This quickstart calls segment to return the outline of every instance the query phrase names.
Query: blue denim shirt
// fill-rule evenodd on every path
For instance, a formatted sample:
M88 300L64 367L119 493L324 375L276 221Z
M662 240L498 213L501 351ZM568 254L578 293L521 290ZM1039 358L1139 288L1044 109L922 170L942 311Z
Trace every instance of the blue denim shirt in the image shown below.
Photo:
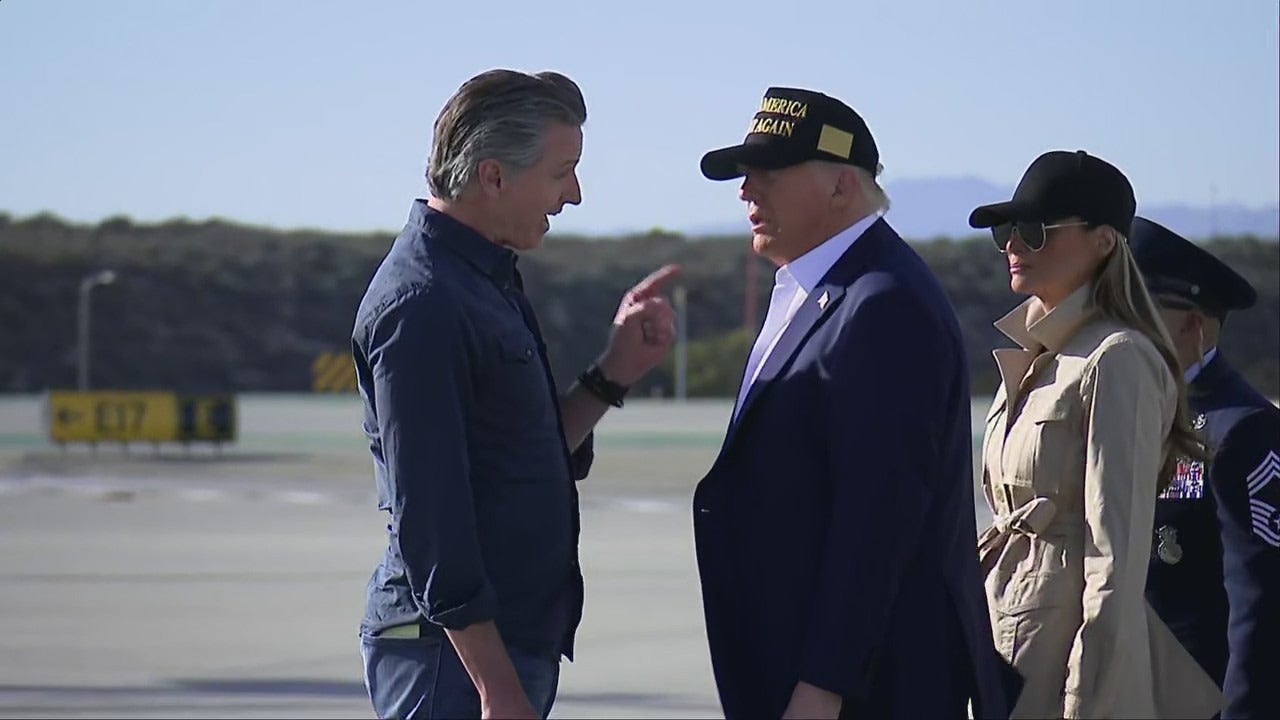
M566 446L556 392L537 321L523 293L514 253L485 239L471 228L417 200L406 225L371 280L356 316L352 346L377 486L379 508L390 513L388 549L370 580L362 634L376 634L389 626L421 622L424 637L493 619L506 643L533 653L572 657L572 640L582 612L582 580L577 554L579 524L576 480L584 477L592 459L591 437L572 455Z

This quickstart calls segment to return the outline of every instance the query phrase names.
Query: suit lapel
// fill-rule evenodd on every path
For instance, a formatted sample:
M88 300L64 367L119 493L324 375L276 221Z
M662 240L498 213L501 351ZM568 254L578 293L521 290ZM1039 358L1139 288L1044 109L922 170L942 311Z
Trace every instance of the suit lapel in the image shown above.
M791 320L766 360L731 421L721 450L721 454L729 447L752 408L784 371L807 339L825 320L841 302L848 286L863 272L866 265L878 255L878 249L888 236L895 235L883 219L879 219L842 255L808 296Z
M844 288L829 283L819 284L805 300L792 318L773 349L762 365L755 381L750 388L738 413L739 421L748 412L756 399L777 377L788 364L810 333L836 306L844 293Z

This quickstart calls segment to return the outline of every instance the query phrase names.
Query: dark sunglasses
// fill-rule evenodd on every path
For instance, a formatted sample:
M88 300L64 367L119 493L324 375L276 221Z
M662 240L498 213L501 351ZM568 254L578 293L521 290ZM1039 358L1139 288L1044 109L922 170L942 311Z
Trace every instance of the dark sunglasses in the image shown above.
M1051 224L1046 224L1042 222L1019 221L992 226L991 230L993 239L1000 253L1005 253L1013 232L1016 231L1024 244L1033 252L1041 250L1045 244L1048 230L1059 228L1089 225L1085 221Z

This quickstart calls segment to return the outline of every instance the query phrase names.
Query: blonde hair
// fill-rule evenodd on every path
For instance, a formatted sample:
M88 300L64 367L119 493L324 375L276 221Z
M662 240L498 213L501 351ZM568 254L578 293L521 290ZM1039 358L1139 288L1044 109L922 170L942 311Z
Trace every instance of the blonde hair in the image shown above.
M1104 316L1138 331L1151 341L1173 376L1177 389L1177 405L1158 484L1158 490L1162 493L1172 480L1178 459L1207 460L1209 453L1204 442L1192 427L1187 399L1188 390L1172 341L1150 296L1123 234L1109 226L1102 226L1113 242L1113 249L1097 273L1093 287L1092 299L1095 306Z

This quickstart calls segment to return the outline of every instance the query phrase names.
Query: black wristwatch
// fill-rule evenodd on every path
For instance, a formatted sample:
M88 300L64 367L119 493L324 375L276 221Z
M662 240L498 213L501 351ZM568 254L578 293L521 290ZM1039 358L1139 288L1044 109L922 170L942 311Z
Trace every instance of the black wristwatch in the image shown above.
M623 399L630 388L612 381L605 377L598 364L592 363L578 378L578 382L590 392L602 401L614 407L623 408Z

